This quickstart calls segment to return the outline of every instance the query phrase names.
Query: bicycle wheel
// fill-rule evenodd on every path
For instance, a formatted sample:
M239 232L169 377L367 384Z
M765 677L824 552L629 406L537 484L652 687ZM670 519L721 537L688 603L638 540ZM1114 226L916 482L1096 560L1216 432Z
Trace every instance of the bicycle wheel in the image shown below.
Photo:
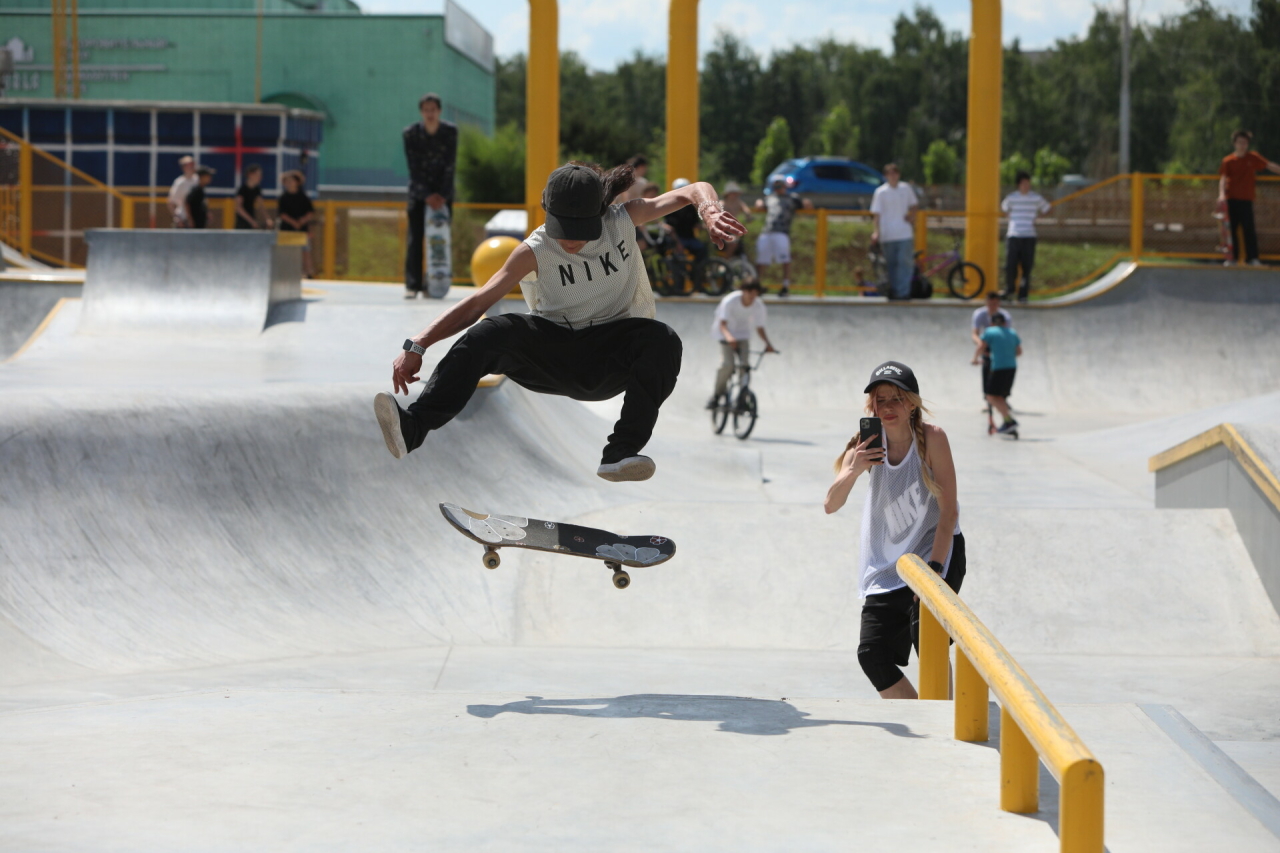
M733 432L736 437L743 440L749 437L754 427L758 412L757 401L753 392L749 388L743 390L738 397L737 404L733 409Z
M954 297L967 300L975 297L984 291L985 275L980 267L970 262L960 262L950 269L947 279L948 288Z
M715 403L715 407L709 410L713 432L718 435L722 433L728 421L730 406L730 399L728 394L722 394L717 397Z
M737 275L727 262L718 258L711 258L704 262L700 271L699 289L704 293L711 296L721 296L734 288L737 279Z
M668 296L677 294L672 267L669 256L663 255L654 255L650 257L647 265L653 288L659 295Z

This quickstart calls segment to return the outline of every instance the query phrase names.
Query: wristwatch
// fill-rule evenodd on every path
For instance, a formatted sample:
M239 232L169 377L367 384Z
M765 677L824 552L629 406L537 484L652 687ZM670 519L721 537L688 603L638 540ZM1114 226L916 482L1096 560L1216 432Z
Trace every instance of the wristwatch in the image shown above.
M417 344L411 339L406 339L403 345L403 351L410 352L420 355L425 354L425 348Z

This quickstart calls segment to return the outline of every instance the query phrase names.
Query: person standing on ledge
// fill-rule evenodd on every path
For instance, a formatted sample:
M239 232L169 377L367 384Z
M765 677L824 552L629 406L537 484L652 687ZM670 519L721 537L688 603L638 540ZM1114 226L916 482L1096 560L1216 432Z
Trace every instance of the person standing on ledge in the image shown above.
M1262 266L1259 256L1253 206L1256 193L1256 173L1265 170L1280 174L1280 166L1255 151L1251 151L1252 133L1244 130L1237 130L1232 137L1234 152L1224 157L1220 166L1219 203L1225 201L1233 244L1233 257L1225 261L1223 265L1230 266L1241 260L1241 242L1243 242L1244 262L1253 266Z
M598 402L625 393L621 414L606 445L596 474L609 481L647 480L655 473L655 462L639 454L650 438L661 406L675 386L682 359L682 342L670 327L654 319L654 300L636 239L636 227L692 204L702 217L711 239L719 245L740 237L746 228L722 209L712 186L701 182L652 198L613 203L634 181L631 165L619 166L606 174L594 164L571 162L551 173L541 197L547 220L513 251L501 269L483 286L442 313L428 328L406 342L392 365L393 390L407 394L409 384L418 381L424 350L442 340L464 331L439 362L416 402L402 410L391 393L376 394L373 407L388 450L397 460L421 445L429 432L442 427L461 412L486 374L499 373L530 391ZM484 313L531 273L535 280L520 284L530 314L507 313L481 320Z
M914 222L919 203L917 196L910 184L901 181L900 168L894 163L889 163L882 169L887 181L874 190L870 211L873 215L874 224L870 242L879 244L885 261L888 290L887 297L892 300L911 299L911 285L914 269Z
M419 100L420 121L407 127L402 134L409 176L407 213L409 230L405 262L405 299L415 299L423 290L425 211L428 206L435 210L445 207L452 209L458 138L458 130L455 124L441 120L442 100L436 93L428 93Z
M1015 296L1020 304L1027 303L1029 296L1032 270L1034 265L1037 240L1035 221L1037 217L1049 212L1051 206L1041 195L1031 190L1031 175L1025 171L1018 171L1015 180L1017 190L1009 194L1002 203L1001 208L1008 218L1006 253L1006 282L1003 295L1012 300Z
M192 227L188 218L185 204L186 196L200 182L196 173L197 166L194 159L190 154L180 158L179 162L182 173L174 181L168 194L167 203L172 222L172 227L179 228L187 228Z

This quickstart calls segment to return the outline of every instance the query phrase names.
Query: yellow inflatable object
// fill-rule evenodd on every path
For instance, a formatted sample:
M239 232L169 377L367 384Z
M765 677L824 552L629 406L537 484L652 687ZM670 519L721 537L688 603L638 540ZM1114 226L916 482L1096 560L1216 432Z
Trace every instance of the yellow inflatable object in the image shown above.
M478 287L485 285L501 268L513 251L520 245L520 241L510 236L499 236L486 239L477 246L471 258L471 280Z

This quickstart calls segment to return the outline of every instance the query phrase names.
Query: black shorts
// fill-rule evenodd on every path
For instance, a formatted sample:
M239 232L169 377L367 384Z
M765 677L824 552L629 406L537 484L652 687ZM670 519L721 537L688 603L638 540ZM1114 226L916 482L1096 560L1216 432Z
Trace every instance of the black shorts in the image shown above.
M896 667L907 666L911 648L918 645L918 604L914 600L915 595L910 587L903 587L894 591L866 596L862 611L858 655L860 664L877 691L885 690L901 679L903 673ZM967 564L963 534L955 534L950 563L945 581L954 592L959 592L967 570Z
M984 379L984 394L999 397L1008 397L1012 389L1017 368L1006 368L1008 369L991 370Z

